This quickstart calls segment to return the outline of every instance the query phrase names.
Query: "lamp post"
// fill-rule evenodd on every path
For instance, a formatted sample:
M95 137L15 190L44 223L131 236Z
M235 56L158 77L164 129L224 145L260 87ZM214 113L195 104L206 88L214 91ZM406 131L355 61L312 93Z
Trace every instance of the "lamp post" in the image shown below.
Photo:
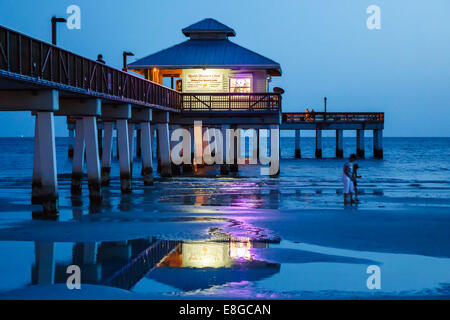
M64 18L58 18L54 16L51 18L52 30L52 44L55 45L57 44L57 23L65 23L68 21Z
M135 55L131 52L128 52L124 51L123 54L123 71L126 72L127 72L128 68L127 70L127 57L129 56L133 56Z
M327 97L324 97L324 114L325 112L324 118L326 122L327 119L327 113L326 115L327 111Z

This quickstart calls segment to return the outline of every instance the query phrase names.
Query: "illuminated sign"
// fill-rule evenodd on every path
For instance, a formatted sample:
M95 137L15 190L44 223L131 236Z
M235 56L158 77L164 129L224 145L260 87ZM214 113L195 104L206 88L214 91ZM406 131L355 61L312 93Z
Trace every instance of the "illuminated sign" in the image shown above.
M183 72L183 92L224 92L224 79L228 72L227 70L215 69L184 69Z
M204 268L208 267L212 268L229 267L231 263L229 255L229 247L228 243L182 243L182 263L183 267Z

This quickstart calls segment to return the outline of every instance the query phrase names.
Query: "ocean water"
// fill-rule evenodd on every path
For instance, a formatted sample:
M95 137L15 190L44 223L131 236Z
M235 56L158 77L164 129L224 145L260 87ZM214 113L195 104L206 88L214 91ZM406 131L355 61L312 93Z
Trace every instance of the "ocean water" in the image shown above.
M172 298L176 297L201 298L302 298L407 297L414 296L449 297L450 271L449 227L450 221L450 138L384 138L384 160L372 158L372 139L366 139L366 159L357 160L362 177L358 183L361 202L353 206L344 206L341 181L342 169L345 160L334 159L334 138L323 138L323 160L314 159L314 138L302 138L302 160L294 159L294 138L281 138L282 157L280 177L272 178L261 176L258 166L241 166L238 174L222 177L215 168L202 171L197 177L181 176L162 180L155 171L155 186L144 187L140 174L140 160L135 158L133 168L133 194L121 196L117 158L113 159L111 185L103 189L102 204L90 204L85 180L82 196L70 196L71 160L67 158L67 139L58 137L56 141L60 214L57 221L32 220L41 207L30 205L33 161L33 138L0 138L0 298L13 297L12 290L26 290L47 282L44 269L40 278L38 261L50 255L53 268L52 283L65 283L65 267L71 264L82 265L83 282L123 289L142 297ZM315 214L324 225L333 224L336 215L349 213L340 229L347 230L345 235L326 233L308 233L308 229L318 228ZM375 293L366 286L368 265L383 266L383 288ZM347 158L356 148L355 138L344 138L344 154ZM81 225L85 229L94 224L117 231L99 230L87 235L75 229ZM373 234L363 234L367 231L380 234L379 242L373 240ZM372 226L378 223L385 226L379 231ZM359 226L361 230L352 230L353 222ZM434 239L446 245L430 243Z

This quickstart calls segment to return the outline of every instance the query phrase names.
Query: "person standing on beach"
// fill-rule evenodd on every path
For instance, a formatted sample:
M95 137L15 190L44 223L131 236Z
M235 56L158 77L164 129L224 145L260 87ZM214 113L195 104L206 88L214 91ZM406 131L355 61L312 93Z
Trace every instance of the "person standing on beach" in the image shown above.
M356 159L356 155L352 154L349 159L349 161L345 163L343 171L342 179L344 187L344 204L348 203L347 197L349 196L350 198L350 203L354 203L353 202L354 183L352 178L353 176L353 163Z

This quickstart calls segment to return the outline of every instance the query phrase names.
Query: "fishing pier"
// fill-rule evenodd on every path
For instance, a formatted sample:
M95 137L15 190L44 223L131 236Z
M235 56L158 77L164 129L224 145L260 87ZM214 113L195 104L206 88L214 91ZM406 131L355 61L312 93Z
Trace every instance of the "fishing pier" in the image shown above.
M134 159L142 160L142 174L145 185L153 185L153 170L157 169L163 178L184 172L193 172L196 165L205 165L201 158L194 161L194 156L202 153L217 131L226 136L231 129L235 133L231 138L234 163L230 164L225 160L229 155L226 150L217 150L217 143L214 153L222 158L221 174L238 171L238 146L242 133L240 129L253 129L257 148L266 139L279 140L279 130L296 130L295 153L297 158L301 157L300 142L301 130L316 130L316 158L322 158L322 130L336 130L336 157L343 158L343 130L357 131L357 155L365 157L364 130L372 130L374 134L374 157L383 158L382 137L384 122L384 113L282 113L282 89L276 88L269 92L271 79L282 74L280 65L274 61L231 42L228 38L236 35L234 30L213 19L205 19L182 30L188 40L170 48L150 55L127 65L121 70L110 67L101 62L89 59L7 28L0 26L0 111L29 111L35 118L34 164L32 188L32 203L43 205L44 211L53 214L58 212L58 193L54 116L67 117L70 138L69 156L73 157L72 194L80 193L84 167L86 162L89 193L92 202L102 198L102 187L108 186L112 162L113 142L115 137L120 169L121 191L126 194L132 191L131 179ZM190 133L190 150L182 150L184 163L173 165L174 145L171 138L174 131L180 127ZM157 165L153 163L152 150L157 147ZM278 149L270 158L279 162L280 153ZM196 132L195 122L202 122L202 131ZM163 84L170 80L170 87Z

